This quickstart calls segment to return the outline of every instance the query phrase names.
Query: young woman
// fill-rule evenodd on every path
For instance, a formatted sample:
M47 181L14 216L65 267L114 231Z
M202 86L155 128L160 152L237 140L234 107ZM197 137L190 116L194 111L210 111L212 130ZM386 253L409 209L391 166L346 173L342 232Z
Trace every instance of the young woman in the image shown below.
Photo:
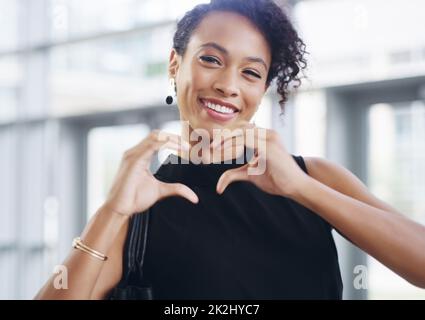
M275 79L282 108L286 100L290 83L299 81L299 73L305 66L305 47L284 12L270 0L213 0L208 4L198 5L184 16L178 24L169 63L169 78L173 78L181 120L189 124L189 131L182 130L181 136L155 131L126 153L108 198L86 227L81 238L64 263L68 271L68 290L55 289L54 276L42 288L36 298L45 299L104 299L116 287L123 275L123 267L128 263L131 238L139 235L135 218L149 213L149 224L143 270L143 283L131 283L136 286L150 285L155 299L199 299L209 298L264 299L304 298L337 299L342 298L342 285L337 255L331 232L333 227L355 244L413 284L425 288L425 227L406 218L392 207L373 196L352 173L340 166L320 158L307 158L289 155L276 132L256 127L250 122L271 82ZM192 158L197 141L190 139L193 133L202 130L213 137L214 130L239 129L239 136L246 137L249 129L256 139L238 141L234 133L223 143L214 143L195 152L203 160L197 165ZM164 144L176 150L154 175L149 170L151 159ZM265 164L262 174L249 174L249 170L261 160ZM253 162L240 152L254 149ZM238 161L228 164L224 163L228 159Z

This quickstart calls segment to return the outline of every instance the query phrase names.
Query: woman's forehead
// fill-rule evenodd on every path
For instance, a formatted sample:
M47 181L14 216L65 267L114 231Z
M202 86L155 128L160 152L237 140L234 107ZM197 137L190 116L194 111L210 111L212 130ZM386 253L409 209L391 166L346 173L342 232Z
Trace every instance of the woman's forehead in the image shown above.
M250 20L243 16L236 13L229 12L215 11L204 17L192 34L188 45L188 49L193 52L198 51L204 47L208 43L215 43L226 49L230 55L235 54L239 54L253 56L261 56L269 65L270 57L269 47L267 41L262 34Z

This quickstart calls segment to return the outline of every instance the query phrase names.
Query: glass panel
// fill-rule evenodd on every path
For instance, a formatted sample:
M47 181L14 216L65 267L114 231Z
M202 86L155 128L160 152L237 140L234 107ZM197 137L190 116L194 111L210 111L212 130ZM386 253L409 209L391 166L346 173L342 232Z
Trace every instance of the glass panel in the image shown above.
M88 212L87 216L89 219L104 202L117 172L124 152L128 149L134 146L142 140L150 131L147 125L138 124L136 125L115 126L107 127L98 127L90 130L88 137L88 198L87 202L88 206L87 210Z
M17 266L18 268L16 248L4 249L4 248L0 250L0 300L13 299L17 299L17 290L16 286L17 280Z
M272 127L272 103L271 96L269 95L265 95L267 96L264 96L259 106L257 111L254 115L252 119L253 122L259 127L271 129Z
M169 20L174 20L196 4L208 2L199 0L164 0L160 1L154 0L92 0L88 1L82 0L50 0L50 10L51 36L53 40L64 40L84 36L84 35L118 31L157 22Z
M210 0L181 0L177 1L173 0L165 0L161 1L153 0L138 0L137 13L136 17L138 24L142 24L148 22L157 22L165 20L169 20L178 19L182 17L186 11L191 9L198 4L204 3L208 3Z
M19 295L18 299L33 299L34 297L47 279L43 277L43 262L42 247L38 246L34 246L32 247L26 248L22 255L23 259L22 263L20 264L21 268L21 273L19 279L20 286Z
M425 173L425 105L421 102L408 103L392 105L386 104L378 104L371 107L369 117L370 142L369 149L369 185L371 192L390 204L404 214L420 223L425 224ZM425 290L413 286L377 261L369 256L369 299L425 299Z
M64 40L90 34L115 31L129 28L134 25L134 5L135 1L131 0L101 0L103 1L95 0L88 1L82 0L50 0L49 7L49 13L51 24L51 36L53 40Z
M172 27L164 28L159 28L136 34L105 39L67 46L59 47L51 51L51 71L50 75L51 91L51 113L57 115L71 114L132 108L160 103L164 104L163 100L168 91L167 69L169 49L167 43L171 49L171 37Z
M17 165L15 161L16 147L16 137L15 130L7 127L0 129L0 146L1 150L0 165L0 222L0 246L4 245L7 246L14 243L16 239L16 205L14 200L17 197L16 192L16 179Z
M0 122L8 122L14 120L17 116L17 112L19 99L21 91L22 79L22 66L19 59L15 57L7 57L5 58L0 58Z
M328 1L297 1L293 13L294 19L304 41L307 45L307 51L311 53L308 60L312 62L310 67L309 78L314 80L315 86L330 86L391 78L415 76L424 72L424 60L421 53L425 45L425 39L423 35L423 22L425 18L425 2L421 0L411 0L402 2L395 0L349 0L343 1L332 0ZM403 23L394 23L395 17L402 17Z
M295 148L294 153L297 154L321 157L325 157L326 151L326 109L326 98L324 92L319 90L315 91L311 90L312 91L298 92L294 98L294 105L287 104L285 107L285 114L291 107L295 115L294 118L294 122ZM284 123L289 124L288 116L284 116Z
M18 181L23 181L19 188L19 197L26 200L19 202L19 211L21 215L22 222L19 226L19 236L23 245L28 246L40 245L43 240L44 203L47 181L47 176L45 161L44 126L41 124L34 124L20 128L19 134L22 139L20 142L18 158L16 163L19 169Z
M17 47L18 43L18 23L19 5L19 1L15 0L0 0L0 7L2 12L0 22L0 51L11 50Z

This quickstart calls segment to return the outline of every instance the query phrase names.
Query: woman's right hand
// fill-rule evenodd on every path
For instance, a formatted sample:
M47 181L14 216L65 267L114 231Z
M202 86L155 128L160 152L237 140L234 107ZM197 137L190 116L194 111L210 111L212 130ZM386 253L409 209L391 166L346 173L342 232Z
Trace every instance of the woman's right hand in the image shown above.
M135 213L142 212L149 208L159 200L171 196L180 196L185 198L194 203L199 201L197 195L188 187L180 183L167 183L157 180L150 171L150 165L153 155L162 147L166 147L176 150L188 151L190 146L188 142L184 141L180 136L157 130L153 130L150 134L137 145L125 152L118 172L104 206L113 211L125 215L131 215Z

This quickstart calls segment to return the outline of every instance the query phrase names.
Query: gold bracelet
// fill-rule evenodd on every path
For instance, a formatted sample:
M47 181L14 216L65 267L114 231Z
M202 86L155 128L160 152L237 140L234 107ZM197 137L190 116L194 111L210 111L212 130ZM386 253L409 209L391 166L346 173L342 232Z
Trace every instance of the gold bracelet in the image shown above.
M82 243L80 237L76 237L75 239L74 237L72 244L73 248L78 249L84 252L89 254L94 257L103 261L107 260L107 256L93 249Z

